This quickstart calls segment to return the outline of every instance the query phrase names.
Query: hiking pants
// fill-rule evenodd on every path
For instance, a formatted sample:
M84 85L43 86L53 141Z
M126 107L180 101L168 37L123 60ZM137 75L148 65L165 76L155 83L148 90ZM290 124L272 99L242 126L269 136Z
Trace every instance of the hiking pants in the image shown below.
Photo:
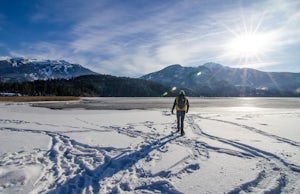
M183 127L184 129L184 121L185 115L185 111L177 111L177 127L178 131L181 130L181 134L185 133L184 132Z

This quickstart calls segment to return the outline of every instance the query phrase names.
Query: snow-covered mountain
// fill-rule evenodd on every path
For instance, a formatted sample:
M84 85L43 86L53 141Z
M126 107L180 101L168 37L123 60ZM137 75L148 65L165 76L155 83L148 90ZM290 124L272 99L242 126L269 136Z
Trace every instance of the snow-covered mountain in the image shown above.
M66 61L62 60L42 60L32 59L18 58L4 57L0 57L0 82L19 82L39 80L58 79L62 78L69 79L73 77L77 77L83 75L98 74L94 72L77 64L72 64Z
M181 88L187 88L199 95L218 96L288 96L299 95L300 91L300 73L272 72L264 72L248 68L232 68L213 63L207 63L197 67L184 67L178 64L169 66L159 71L148 74L141 77L143 79L149 80L163 84L167 86Z

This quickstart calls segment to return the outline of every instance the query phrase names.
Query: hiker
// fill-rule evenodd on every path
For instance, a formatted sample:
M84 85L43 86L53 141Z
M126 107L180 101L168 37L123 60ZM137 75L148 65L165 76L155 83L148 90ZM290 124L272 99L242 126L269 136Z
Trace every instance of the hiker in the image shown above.
M177 126L178 132L181 131L181 135L183 135L185 134L183 129L184 127L184 123L185 113L188 113L189 107L189 102L185 95L185 93L182 89L179 93L179 94L175 99L172 109L172 114L174 114L174 109L176 105L177 122Z

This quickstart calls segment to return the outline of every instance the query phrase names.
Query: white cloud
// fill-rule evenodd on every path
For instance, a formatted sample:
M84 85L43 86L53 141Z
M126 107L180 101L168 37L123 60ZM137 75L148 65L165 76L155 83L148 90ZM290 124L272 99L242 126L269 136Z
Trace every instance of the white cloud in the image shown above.
M203 23L198 21L205 19L201 16L191 19L179 13L179 7L183 14L189 7L182 8L181 4L176 4L166 10L161 11L164 7L155 7L155 11L160 10L154 13L150 10L146 10L152 13L151 16L143 16L142 20L139 16L128 15L127 11L122 12L115 10L105 10L104 12L96 13L91 17L87 18L79 23L72 29L72 33L75 37L71 45L72 49L77 53L84 52L98 54L98 63L110 63L112 67L115 64L118 68L122 69L122 65L130 71L137 74L146 73L170 64L177 63L187 64L191 61L196 61L201 56L201 52L206 53L214 48L211 42L207 41L208 36L203 34L209 30L202 27ZM129 21L125 20L121 18L129 18ZM103 55L104 60L101 60L101 55ZM142 69L146 71L137 72ZM190 24L191 20L196 21ZM111 60L106 60L107 56Z
M84 65L100 73L128 76L137 76L154 71L159 70L165 66L177 63L197 66L209 61L218 62L225 65L237 65L240 59L234 59L224 50L227 42L234 37L234 33L240 33L244 31L257 28L258 32L273 33L270 37L277 41L271 44L276 52L270 52L278 54L281 47L286 47L297 44L300 40L299 29L299 13L296 9L299 3L292 3L268 1L244 4L238 2L231 4L218 2L218 4L200 1L176 1L168 2L163 1L151 3L146 2L115 3L111 1L101 1L91 0L82 2L78 0L70 4L70 1L62 1L59 5L47 0L41 11L32 16L32 22L41 22L49 19L54 23L68 22L68 27L62 33L66 40L52 40L38 41L34 43L24 43L22 49L10 53L30 56L57 59L64 59ZM279 62L286 56L277 55L276 61L272 60L270 56L261 55L255 67L267 67ZM147 5L143 7L139 4Z

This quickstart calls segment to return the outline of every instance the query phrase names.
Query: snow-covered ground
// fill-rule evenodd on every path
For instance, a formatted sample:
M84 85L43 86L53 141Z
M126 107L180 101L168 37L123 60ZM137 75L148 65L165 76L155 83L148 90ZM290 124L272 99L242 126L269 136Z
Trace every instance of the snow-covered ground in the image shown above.
M255 107L255 100L250 103L235 103L235 99L231 100L231 106L204 106L209 99L197 104L190 100L191 108L185 120L185 127L186 135L182 137L176 131L176 116L169 113L174 99L169 99L169 108L121 110L88 110L80 108L64 109L59 110L31 106L27 103L0 103L0 193L300 193L300 116L299 99L292 99L290 106L286 108L282 105L272 108L273 101L265 101L264 107ZM280 99L276 99L277 103L281 104Z

